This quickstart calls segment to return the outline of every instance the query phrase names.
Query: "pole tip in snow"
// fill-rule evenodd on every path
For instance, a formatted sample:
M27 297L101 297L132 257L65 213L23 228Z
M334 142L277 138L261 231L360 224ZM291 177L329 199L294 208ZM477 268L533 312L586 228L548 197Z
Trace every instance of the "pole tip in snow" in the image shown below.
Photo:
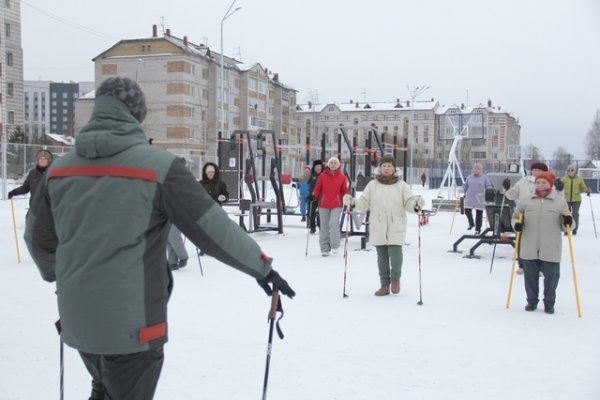
M424 302L420 301L416 303L421 306L424 304L422 303Z

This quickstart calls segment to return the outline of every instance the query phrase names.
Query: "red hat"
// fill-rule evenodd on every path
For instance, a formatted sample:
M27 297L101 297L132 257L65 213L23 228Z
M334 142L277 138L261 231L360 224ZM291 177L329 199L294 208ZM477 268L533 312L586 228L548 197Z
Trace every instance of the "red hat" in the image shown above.
M540 173L539 173L536 178L535 181L536 181L542 178L546 180L550 185L550 186L554 186L555 176L553 173L545 171L544 171Z

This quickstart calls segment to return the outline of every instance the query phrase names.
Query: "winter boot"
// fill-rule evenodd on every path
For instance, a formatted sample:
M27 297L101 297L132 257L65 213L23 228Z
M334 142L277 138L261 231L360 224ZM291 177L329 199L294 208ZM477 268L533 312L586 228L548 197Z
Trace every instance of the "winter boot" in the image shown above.
M384 285L382 284L381 288L377 290L374 294L376 295L374 296L384 296L389 295L390 291L390 285Z
M186 259L180 259L178 265L178 269L182 269L183 268L187 265L188 259L189 258L184 258Z
M394 294L398 294L400 291L400 279L392 279L391 282L391 292Z
M555 310L554 311L554 306L550 305L545 305L544 309L545 313L550 314L554 314Z
M92 380L92 390L91 395L88 400L101 400L105 399L105 394L104 387L102 383L94 380Z
M533 311L537 309L537 304L533 303L529 303L525 306L525 310L528 311Z

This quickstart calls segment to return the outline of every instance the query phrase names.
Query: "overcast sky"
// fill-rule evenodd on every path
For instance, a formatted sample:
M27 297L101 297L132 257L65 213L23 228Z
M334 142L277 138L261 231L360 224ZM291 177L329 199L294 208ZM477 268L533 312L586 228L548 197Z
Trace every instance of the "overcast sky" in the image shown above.
M435 98L441 105L485 103L488 99L519 118L522 129L522 145L534 144L549 158L560 144L578 158L584 158L583 140L600 106L600 0L415 0L411 1L393 0L237 0L234 7L242 8L224 22L224 54L249 62L257 62L280 75L280 80L298 90L298 102L347 102L351 100L372 102L410 98L407 87L426 85L430 87L419 99ZM233 0L52 0L21 0L25 80L90 81L94 79L92 58L121 40L151 36L153 23L170 30L178 38L187 35L192 43L204 43L219 53L221 20Z

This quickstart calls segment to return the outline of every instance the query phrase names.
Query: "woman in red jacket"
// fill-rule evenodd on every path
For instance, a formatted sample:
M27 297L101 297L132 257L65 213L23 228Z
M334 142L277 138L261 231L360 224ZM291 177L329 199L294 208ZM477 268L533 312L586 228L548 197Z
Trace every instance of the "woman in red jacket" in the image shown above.
M343 202L343 196L348 193L347 180L345 176L340 170L340 161L335 157L331 157L328 162L326 170L320 174L312 194L316 198L318 198L319 215L320 219L319 230L320 235L319 240L322 256L328 256L331 250L334 254L338 252L340 244L340 232L339 223Z

